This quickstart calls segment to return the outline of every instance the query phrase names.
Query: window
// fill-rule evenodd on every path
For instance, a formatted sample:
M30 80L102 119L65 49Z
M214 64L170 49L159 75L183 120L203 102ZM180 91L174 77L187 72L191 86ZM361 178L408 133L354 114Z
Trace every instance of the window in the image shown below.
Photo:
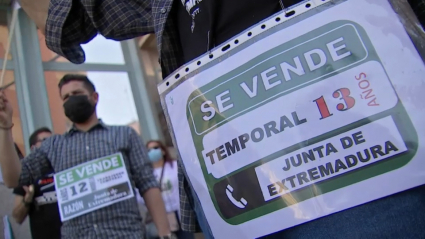
M120 42L109 40L100 35L98 35L89 43L82 46L85 52L86 62L84 63L109 64L118 64L122 65L125 63L124 58L122 51ZM40 48L43 62L70 62L65 58L58 55L47 48L45 41L45 37L38 29L38 35L40 44Z

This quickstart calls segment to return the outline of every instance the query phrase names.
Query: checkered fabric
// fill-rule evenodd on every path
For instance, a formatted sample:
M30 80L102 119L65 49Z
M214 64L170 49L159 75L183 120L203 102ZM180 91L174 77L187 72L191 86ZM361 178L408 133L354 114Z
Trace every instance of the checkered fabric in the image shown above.
M101 122L87 132L81 132L74 128L65 134L52 136L44 141L40 148L34 151L22 160L22 171L20 179L20 185L30 185L35 179L44 175L53 169L56 173L92 160L121 152L123 156L130 179L139 190L142 196L149 188L159 187L156 179L153 174L153 168L147 156L145 147L139 135L132 128L125 126L107 126ZM144 230L137 203L136 198L134 197L97 210L64 222L62 228L62 239L122 238L129 239L137 239L144 238Z

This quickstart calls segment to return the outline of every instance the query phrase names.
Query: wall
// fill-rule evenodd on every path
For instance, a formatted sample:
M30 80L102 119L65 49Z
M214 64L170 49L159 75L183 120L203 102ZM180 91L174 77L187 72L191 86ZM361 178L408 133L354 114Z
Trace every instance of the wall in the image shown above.
M141 60L141 66L145 73L145 83L147 88L150 93L150 99L154 104L156 112L156 116L161 128L162 133L164 137L165 144L168 146L172 146L172 140L162 107L157 89L157 85L162 82L162 75L161 68L158 62L159 57L157 48L156 43L156 39L154 35L150 34L139 38L138 43L140 51L139 52L139 57Z

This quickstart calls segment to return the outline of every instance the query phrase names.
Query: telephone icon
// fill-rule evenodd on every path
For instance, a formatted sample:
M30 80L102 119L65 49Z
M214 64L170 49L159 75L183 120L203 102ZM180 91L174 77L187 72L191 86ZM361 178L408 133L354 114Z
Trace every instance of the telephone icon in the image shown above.
M226 192L226 194L230 201L237 207L242 209L246 207L247 203L247 202L243 197L239 200L237 200L233 197L232 192L233 194L233 188L229 185L227 185Z

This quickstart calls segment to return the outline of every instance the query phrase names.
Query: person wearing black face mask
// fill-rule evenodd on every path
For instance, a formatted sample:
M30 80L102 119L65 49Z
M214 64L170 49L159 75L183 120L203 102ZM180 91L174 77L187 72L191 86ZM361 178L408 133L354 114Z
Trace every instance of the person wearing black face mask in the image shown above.
M81 128L87 128L83 126L90 126L94 123L99 121L95 111L97 102L99 97L97 92L95 92L95 86L85 77L74 75L66 75L59 84L59 88L61 91L61 96L64 101L63 108L64 106L64 112L68 119ZM62 89L65 85L65 90L62 95ZM82 79L87 79L86 81Z
M31 179L41 177L44 172L52 168L56 173L76 167L86 170L74 171L76 175L92 175L95 169L99 174L87 179L91 183L77 182L74 189L67 187L57 195L69 204L61 204L59 199L59 208L61 209L62 223L61 235L62 239L97 238L117 238L136 239L143 238L144 230L137 202L135 197L123 197L132 193L135 185L143 198L158 229L158 233L161 238L176 238L171 232L158 183L153 173L152 165L147 157L145 146L138 134L131 128L127 126L109 126L105 124L97 117L96 108L99 97L92 82L85 75L74 75L68 74L61 79L58 86L61 97L63 101L64 113L73 123L72 128L63 135L55 135L43 141L40 147L31 152L23 161L19 179L13 180L18 173L14 168L17 157L16 152L12 152L9 148L13 146L8 139L13 139L9 130L13 127L11 106L5 95L0 91L0 148L4 153L0 157L0 161L5 162L7 157L10 164L7 171L7 186L14 187L18 182L22 185L30 185ZM110 174L101 167L109 167L112 165L123 174ZM59 177L59 181L64 180L73 180L71 175L66 178ZM122 157L123 163L119 163L118 158ZM95 189L101 187L106 189L104 191ZM86 201L81 208L79 202ZM72 212L74 217L66 218Z
M85 95L74 95L70 97L69 98L64 104L65 115L73 122L78 124L82 124L88 121L88 120L93 114L95 110L95 103L94 103Z

